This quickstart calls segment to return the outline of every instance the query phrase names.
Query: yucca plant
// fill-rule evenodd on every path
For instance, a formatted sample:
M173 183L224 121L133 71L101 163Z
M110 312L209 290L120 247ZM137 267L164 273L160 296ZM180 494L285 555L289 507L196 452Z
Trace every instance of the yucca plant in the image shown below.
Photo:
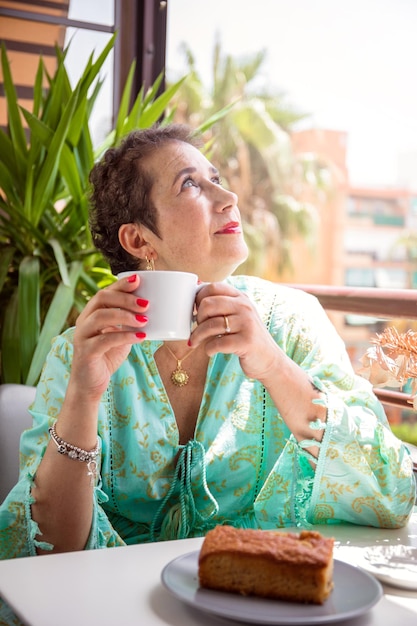
M50 76L40 58L34 85L33 111L29 111L19 106L5 46L1 47L1 60L8 113L7 133L0 129L0 333L1 383L36 384L52 338L73 322L91 295L113 279L105 262L93 247L88 227L88 178L95 161L105 149L113 145L134 128L147 128L163 116L172 98L184 79L179 80L161 95L157 96L162 79L162 74L147 93L142 89L130 108L132 86L135 67L131 67L114 127L100 147L94 150L89 124L93 107L102 84L99 73L114 44L114 36L94 61L91 55L77 84L72 88L65 66L66 51L56 48L56 71Z

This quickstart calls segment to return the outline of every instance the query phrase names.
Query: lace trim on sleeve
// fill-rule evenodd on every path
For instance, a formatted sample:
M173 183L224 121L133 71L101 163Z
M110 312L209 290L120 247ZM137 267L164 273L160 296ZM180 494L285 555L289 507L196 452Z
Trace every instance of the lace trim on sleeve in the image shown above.
M54 547L53 544L37 539L37 537L41 537L42 533L37 522L32 517L31 506L37 501L32 494L32 488L34 484L34 475L28 472L27 476L29 480L28 491L28 496L25 501L25 513L27 522L28 534L28 542L30 553L34 556L37 554L36 549L37 548L47 551L52 551Z
M293 470L292 493L291 501L292 503L292 517L296 526L306 528L311 526L307 519L307 513L310 503L314 480L314 472L307 459L309 455L299 445L294 439L293 442Z
M311 525L307 520L308 511L310 507L315 478L315 473L311 464L317 466L323 447L323 441L318 441L315 439L307 439L296 442L295 437L293 441L294 447L294 463L293 467L294 477L293 483L294 487L293 496L293 516L297 527L310 527ZM318 398L313 400L313 404L324 406L327 410L327 420L329 408L329 400L323 384L321 380L317 378L312 378L311 383L316 389L324 394L324 397ZM329 423L318 419L309 422L309 426L312 431L325 431ZM313 446L317 447L319 451L317 458L306 449Z

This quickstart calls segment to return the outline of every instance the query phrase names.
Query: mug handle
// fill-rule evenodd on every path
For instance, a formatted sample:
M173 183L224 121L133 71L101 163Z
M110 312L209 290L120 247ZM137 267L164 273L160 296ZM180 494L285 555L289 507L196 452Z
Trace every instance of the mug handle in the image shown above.
M195 291L195 295L205 286L209 285L211 283L206 282L202 282L197 285ZM196 321L196 315L193 313L191 321L191 324L194 324Z

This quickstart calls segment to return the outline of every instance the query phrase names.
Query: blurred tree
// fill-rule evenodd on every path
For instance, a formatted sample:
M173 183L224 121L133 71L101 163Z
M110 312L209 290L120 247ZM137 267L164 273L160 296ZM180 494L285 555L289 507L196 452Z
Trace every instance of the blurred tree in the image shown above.
M197 71L194 56L189 48L183 44L188 72L187 78L173 100L175 107L174 120L197 127L204 126L204 120L211 120L217 111L230 107L228 113L208 129L205 135L209 157L219 169L225 185L237 193L247 242L251 252L248 261L238 270L275 280L279 279L280 272L291 267L291 240L296 234L307 238L313 251L318 218L314 205L302 200L305 185L322 191L328 179L326 167L311 155L295 155L292 149L291 132L294 125L308 115L295 111L287 102L283 94L269 92L259 87L261 69L266 57L266 51L261 51L243 59L222 54L220 42L216 41L214 48L212 85L208 89L203 83Z

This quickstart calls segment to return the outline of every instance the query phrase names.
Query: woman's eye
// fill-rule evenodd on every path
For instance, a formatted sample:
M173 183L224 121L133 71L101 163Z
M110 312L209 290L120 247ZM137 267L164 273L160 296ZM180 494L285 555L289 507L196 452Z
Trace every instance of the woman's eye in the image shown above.
M182 183L182 188L184 188L199 187L199 183L194 179L190 177L187 177ZM222 181L221 177L216 175L210 179L212 183L219 185L222 185Z
M185 188L191 187L193 186L197 186L196 182L191 178L186 178L182 184L182 187Z

